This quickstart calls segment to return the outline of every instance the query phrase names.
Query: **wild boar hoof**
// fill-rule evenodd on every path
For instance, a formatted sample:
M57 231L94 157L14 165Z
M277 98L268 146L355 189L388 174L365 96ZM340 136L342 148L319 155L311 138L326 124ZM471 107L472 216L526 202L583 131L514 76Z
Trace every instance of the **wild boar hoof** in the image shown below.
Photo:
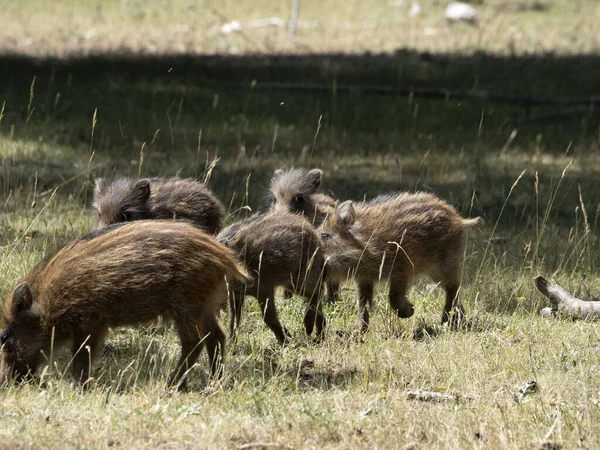
M315 337L314 338L314 343L319 344L323 343L325 339L324 338L324 332L320 332L322 333L317 333Z
M414 314L414 308L412 304L408 303L407 304L403 306L396 310L397 316L400 318L409 318L413 316Z
M454 310L454 314L452 314L449 320L449 324L451 329L453 330L457 330L463 322L464 320L464 312L463 312L459 310Z
M176 380L176 378L175 374L171 374L173 375L170 375L168 381L167 386L171 389L175 388L177 391L182 392L187 392L188 390L187 380L185 379Z
M442 325L448 323L451 330L457 330L460 326L463 321L465 316L464 311L460 308L453 308L450 313L444 311L442 318Z
M278 340L280 344L281 345L285 345L289 344L292 340L292 336L291 335L287 330L286 328L282 328L282 332L280 336L278 336Z

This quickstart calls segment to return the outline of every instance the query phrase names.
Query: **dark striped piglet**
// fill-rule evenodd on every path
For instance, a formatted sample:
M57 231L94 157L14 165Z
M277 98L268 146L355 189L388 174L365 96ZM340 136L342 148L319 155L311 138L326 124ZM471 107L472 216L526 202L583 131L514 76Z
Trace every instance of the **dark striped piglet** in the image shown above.
M97 213L96 228L100 228L116 223L152 219L185 219L209 233L214 234L220 230L224 213L224 207L215 195L202 183L189 179L167 178L154 178L135 180L128 178L121 178L113 180L100 179L96 179L94 194L94 207Z

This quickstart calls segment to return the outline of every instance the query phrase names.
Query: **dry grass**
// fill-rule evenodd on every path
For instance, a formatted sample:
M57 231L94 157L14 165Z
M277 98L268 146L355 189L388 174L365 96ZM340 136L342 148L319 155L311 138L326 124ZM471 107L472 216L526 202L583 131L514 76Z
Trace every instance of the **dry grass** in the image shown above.
M521 108L470 101L443 101L350 94L272 92L219 85L220 80L300 80L430 84L450 88L473 87L550 95L594 93L600 71L597 1L484 1L479 27L449 26L442 18L444 2L422 0L422 15L409 18L410 2L302 2L300 20L317 23L290 40L285 29L265 28L225 36L218 30L225 20L247 21L272 15L287 19L291 2L216 2L126 0L99 2L0 2L4 19L0 39L0 58L0 162L0 293L8 294L18 279L46 254L90 229L90 182L95 175L181 175L201 178L216 157L220 158L208 181L232 213L229 222L263 206L264 190L274 167L315 165L324 169L326 186L341 199L370 197L394 189L431 189L469 216L484 215L487 226L469 233L462 292L469 316L465 328L455 333L439 326L443 293L421 281L410 291L417 315L402 321L390 313L384 288L378 291L371 329L360 343L352 334L356 314L352 286L346 285L339 303L325 307L329 322L325 342L317 344L302 335L302 300L278 300L281 321L294 333L293 344L280 348L262 320L255 301L249 299L237 343L229 348L224 380L209 385L204 356L190 375L191 393L168 393L165 381L178 353L176 335L169 325L115 330L108 340L91 389L84 393L70 385L68 353L60 353L41 379L27 385L0 385L0 447L5 448L182 448L236 448L249 443L275 443L296 448L422 448L600 448L598 324L540 318L534 313L545 300L534 290L533 276L542 273L584 299L600 292L598 230L599 119L595 109L560 122L507 123L505 119L525 114ZM417 390L454 394L454 399L437 403L408 399L408 392ZM278 65L254 52L292 54ZM402 48L396 55L361 55L361 51L390 52ZM223 54L218 62L192 55ZM535 391L520 392L530 380L538 383ZM31 56L63 58L61 64Z
M583 53L596 53L600 47L600 38L594 31L600 16L600 7L592 0L522 0L518 1L490 0L479 6L479 27L451 26L444 19L445 2L434 0L420 0L421 13L415 17L410 16L411 1L380 1L375 3L353 0L331 0L326 3L310 0L301 1L300 27L294 40L289 38L287 28L274 26L261 28L244 27L254 20L277 17L286 22L290 15L292 2L255 1L251 2L222 1L218 2L186 0L166 1L121 0L80 2L68 0L41 3L32 1L17 4L4 0L1 8L9 18L0 32L1 49L41 56L122 51L136 53L159 54L163 53L188 54L264 52L277 53L392 51L398 48L409 48L436 53L460 51L483 51L501 54L528 54L544 52L572 53L573 49ZM243 33L223 34L220 30L222 25L233 20L241 21Z

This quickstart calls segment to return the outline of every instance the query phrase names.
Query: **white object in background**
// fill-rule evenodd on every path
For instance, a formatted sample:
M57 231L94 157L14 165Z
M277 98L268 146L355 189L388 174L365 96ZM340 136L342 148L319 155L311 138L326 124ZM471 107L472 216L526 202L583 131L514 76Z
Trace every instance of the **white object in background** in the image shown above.
M273 26L276 27L281 27L285 26L285 21L280 18L276 17L271 17L269 18L253 20L249 21L244 24L243 28L261 28ZM242 25L238 20L234 20L221 26L221 32L225 34L229 34L233 32L238 32L242 30Z
M409 12L410 17L415 17L420 14L422 9L419 3L415 2L412 2Z
M89 40L93 38L97 35L97 32L95 28L88 29L90 30L85 31L83 35L85 40Z
M477 10L472 6L468 4L460 2L451 2L447 7L445 11L445 17L447 21L452 22L458 22L475 23L477 19Z
M271 18L253 20L245 23L245 27L252 28L258 28L272 26L278 27L282 27L286 24L281 18L275 17L269 17Z
M233 32L236 32L241 31L242 27L240 22L236 20L234 20L230 22L225 24L221 26L221 32L225 34L229 34Z

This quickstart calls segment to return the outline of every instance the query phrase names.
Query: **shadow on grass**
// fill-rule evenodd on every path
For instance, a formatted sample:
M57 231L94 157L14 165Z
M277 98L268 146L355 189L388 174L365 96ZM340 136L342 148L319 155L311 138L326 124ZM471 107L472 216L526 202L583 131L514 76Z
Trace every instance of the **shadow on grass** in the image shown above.
M280 124L280 139L286 140L286 126L307 127L313 136L320 116L324 126L354 133L383 131L414 138L431 126L446 134L476 132L482 111L487 110L486 120L494 130L510 115L536 108L527 104L529 95L576 95L597 94L597 80L600 76L600 55L560 56L548 54L524 57L501 57L483 54L473 56L421 53L401 49L392 54L340 54L205 56L143 56L110 54L59 60L10 55L0 56L0 99L7 102L2 127L5 136L13 125L19 137L35 137L36 125L53 128L59 142L89 147L93 113L97 110L97 132L94 139L98 146L118 157L123 153L136 155L140 148L132 143L152 140L171 151L184 144L196 147L199 127L211 132L206 143L240 144L244 140L248 150L263 137L273 139L273 127L258 129L255 125ZM523 94L523 103L511 108L479 101L409 99L392 95L381 96L357 92L336 93L336 84L354 84L429 87L452 90L472 88ZM299 92L260 89L261 82L314 82L331 84L331 90L323 92ZM560 141L565 144L582 133L576 125L575 132ZM554 127L541 125L550 133ZM591 135L598 131L591 125Z
M58 195L88 206L91 200L91 182L95 176L177 175L201 178L206 166L215 158L220 159L208 183L232 212L247 204L254 210L263 209L266 190L273 170L283 166L318 166L325 170L325 187L341 199L364 199L392 190L431 190L458 207L466 215L481 215L492 225L502 211L505 199L521 169L532 166L515 189L502 214L501 225L525 230L534 224L569 158L584 159L576 169L567 173L548 219L567 229L574 223L580 185L588 212L597 210L596 198L588 193L600 190L593 159L598 147L598 110L594 105L579 114L563 116L559 122L542 121L505 126L507 117L538 115L558 108L527 105L529 95L595 95L600 74L600 55L499 57L482 53L471 56L423 53L400 49L392 54L339 54L208 56L144 56L111 54L75 57L61 60L9 55L0 55L0 102L6 103L0 125L0 182L5 212L22 212L36 197L45 202L58 185ZM351 84L427 87L439 89L482 89L523 94L523 104L506 104L464 99L437 99L356 92L337 92L336 85ZM331 85L331 90L302 92L259 88L263 82L311 82ZM534 186L537 169L541 210L537 212ZM235 214L229 221L246 214Z

